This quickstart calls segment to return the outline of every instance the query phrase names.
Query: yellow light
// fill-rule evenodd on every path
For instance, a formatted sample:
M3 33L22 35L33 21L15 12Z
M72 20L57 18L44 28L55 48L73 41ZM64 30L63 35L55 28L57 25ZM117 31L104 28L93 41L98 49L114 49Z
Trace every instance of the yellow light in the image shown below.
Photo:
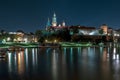
M55 44L57 41L58 40L54 40Z
M48 42L48 40L45 40L45 42Z
M9 38L8 36L7 41L10 41L10 37Z

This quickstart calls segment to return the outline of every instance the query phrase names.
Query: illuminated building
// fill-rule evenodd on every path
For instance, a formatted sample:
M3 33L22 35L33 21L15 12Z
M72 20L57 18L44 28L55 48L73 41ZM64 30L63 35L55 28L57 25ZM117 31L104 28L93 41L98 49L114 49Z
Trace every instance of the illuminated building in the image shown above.
M55 12L52 19L52 25L53 27L57 26L57 20Z
M66 28L66 24L64 20L61 24L58 25L57 20L56 14L54 13L52 18L52 22L50 23L49 17L46 25L46 30L52 29L57 30L61 29Z
M9 37L8 36L7 41L11 41L10 40L13 41L11 40L12 38L14 43L15 42L20 42L24 43L33 42L37 42L37 37L33 34L29 34L22 32L8 32L9 35L14 35L16 37L11 38L13 37Z
M105 24L103 24L100 28L102 29L104 34L107 34L108 30L108 26Z
M77 34L80 35L100 35L99 32L99 30L94 27L90 27L82 26L71 26L70 29L72 31L74 31L76 27L77 31L78 30Z

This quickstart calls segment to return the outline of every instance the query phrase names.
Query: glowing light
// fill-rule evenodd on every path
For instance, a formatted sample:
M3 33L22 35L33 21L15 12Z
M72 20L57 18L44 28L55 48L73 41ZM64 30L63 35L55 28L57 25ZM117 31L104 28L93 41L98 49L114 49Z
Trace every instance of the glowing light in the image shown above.
M114 53L113 55L113 59L116 59L116 55Z
M116 49L115 47L113 53L115 54L116 53Z
M18 41L22 41L22 38L20 37L17 38Z
M107 55L108 59L109 57L109 52Z
M27 43L28 39L27 41L27 38L24 38L25 43Z
M25 49L25 53L26 61L26 67L28 70L28 49Z
M58 40L54 40L55 44L57 41Z
M7 41L10 41L11 40L9 36L7 39Z
M6 41L4 38L2 42L3 44L7 42Z
M15 38L14 41L17 41Z
M12 54L10 53L8 53L8 64L9 72L13 71L12 70L12 59L11 61Z
M45 40L45 42L48 42L48 40Z
M119 60L119 54L117 54L116 57L117 60Z

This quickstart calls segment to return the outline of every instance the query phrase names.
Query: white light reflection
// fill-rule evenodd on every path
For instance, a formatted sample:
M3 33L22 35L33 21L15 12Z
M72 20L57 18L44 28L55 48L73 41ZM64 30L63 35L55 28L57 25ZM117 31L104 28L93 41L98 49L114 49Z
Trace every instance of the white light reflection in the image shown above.
M116 57L117 60L119 60L119 54L117 54Z
M116 55L114 53L113 55L113 59L116 59Z
M33 69L36 70L37 70L37 49L33 48L32 49L32 59Z
M33 47L32 52L32 62L34 67L35 65L35 53L33 52L35 52Z
M12 72L12 53L8 53L8 64L9 72Z
M66 48L64 46L64 54L66 54Z
M78 59L79 59L81 52L81 47L78 47Z
M26 69L28 69L28 49L26 47L25 51L26 63Z
M116 48L114 46L113 51L113 59L116 59Z
M119 59L119 54L113 54L113 58L114 60L118 60L119 62L120 57Z
M17 67L17 54L15 52L14 57L14 58L15 70Z
M103 51L103 47L100 47L100 52L102 55Z
M64 79L65 80L66 80L66 74L67 72L66 69L67 71L66 67L67 69L66 62L66 53L63 53L62 56L62 75ZM66 49L67 48L63 49L66 50Z
M36 53L36 66L38 62L37 53L37 48L35 49Z
M116 52L116 48L114 48L113 51L114 55Z
M73 62L73 48L70 48L70 54L71 66Z
M55 49L54 48L52 55L52 67L53 79L56 80L57 80L57 74L58 76L57 71L57 61L58 59L57 54Z
M109 53L107 53L107 57L109 60Z
M94 50L95 52L94 48L88 47L88 54L89 60L90 60L94 59L95 55L95 54Z
M113 66L114 70L114 79L116 80L120 80L119 72L120 68L120 61L119 60L115 60L113 64L114 68Z

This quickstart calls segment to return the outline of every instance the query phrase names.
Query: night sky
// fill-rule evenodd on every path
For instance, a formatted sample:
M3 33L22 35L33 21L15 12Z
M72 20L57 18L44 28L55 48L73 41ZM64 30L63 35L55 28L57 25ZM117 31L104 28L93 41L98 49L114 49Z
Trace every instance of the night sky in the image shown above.
M56 14L58 23L60 23L64 20L68 26L73 25L80 25L96 27L98 28L99 26L103 24L107 24L109 27L117 29L120 25L120 2L119 0L115 1L117 0L0 0L0 30L3 29L7 31L13 31L22 30L26 32L34 32L38 29L44 29L47 22L48 17L51 19L53 15L54 11Z

